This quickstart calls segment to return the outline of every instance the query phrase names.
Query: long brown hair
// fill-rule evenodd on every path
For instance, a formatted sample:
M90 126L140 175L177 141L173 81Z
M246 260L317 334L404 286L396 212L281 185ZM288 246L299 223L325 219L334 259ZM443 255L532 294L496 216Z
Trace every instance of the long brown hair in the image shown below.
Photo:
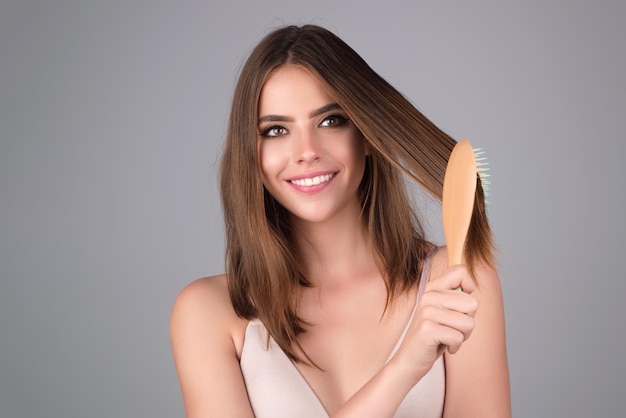
M364 224L372 243L377 263L386 281L388 303L399 292L410 288L418 282L423 261L430 245L411 205L405 186L404 176L408 176L437 198L441 199L444 174L448 158L456 141L443 132L422 114L400 93L370 68L354 50L334 34L319 26L307 25L302 27L288 26L271 32L254 49L243 67L235 90L221 167L220 179L227 240L227 270L230 296L236 313L243 318L259 318L277 343L291 359L300 361L303 353L296 340L297 335L304 331L304 323L296 314L298 287L310 285L304 274L286 211L264 188L260 178L257 150L257 129L258 105L261 89L269 74L280 66L288 63L301 66L316 76L361 132L368 150L365 173L360 188ZM477 196L465 252L466 261L472 271L479 261L492 266L492 236L486 217L481 185L477 177Z

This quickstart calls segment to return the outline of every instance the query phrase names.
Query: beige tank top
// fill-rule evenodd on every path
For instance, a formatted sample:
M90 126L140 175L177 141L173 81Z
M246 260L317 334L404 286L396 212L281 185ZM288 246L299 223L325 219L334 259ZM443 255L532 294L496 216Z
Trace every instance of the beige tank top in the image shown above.
M271 337L267 347L267 330L259 320L251 320L246 329L240 364L252 408L256 418L328 418L329 415L313 390L292 362ZM397 410L393 418L442 418L445 389L445 374L443 357L439 357L429 372L409 392ZM389 356L388 361L393 356L403 340L411 322L429 276L430 266L433 250L425 262L422 274L416 304L403 332Z

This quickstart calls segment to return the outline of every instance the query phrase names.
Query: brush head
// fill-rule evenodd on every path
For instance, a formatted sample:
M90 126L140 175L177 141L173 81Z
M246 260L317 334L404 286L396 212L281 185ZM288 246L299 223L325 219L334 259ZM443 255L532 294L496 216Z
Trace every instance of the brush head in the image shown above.
M444 178L442 205L443 230L448 252L448 265L461 264L463 259L463 251L473 211L477 177L477 166L473 147L468 140L464 139L456 144L450 156Z
M487 156L483 148L474 148L474 152L477 172L480 178L484 196L485 206L485 210L489 213L489 208L491 193L491 179L490 168Z

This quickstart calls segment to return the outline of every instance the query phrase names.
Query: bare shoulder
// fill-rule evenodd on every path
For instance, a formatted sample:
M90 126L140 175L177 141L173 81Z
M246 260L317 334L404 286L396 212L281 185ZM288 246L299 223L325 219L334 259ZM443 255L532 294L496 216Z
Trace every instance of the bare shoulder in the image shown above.
M252 416L239 365L239 357L247 321L237 316L230 301L226 275L220 275L195 280L185 287L177 296L172 311L170 325L171 342L175 365L181 387L187 416Z
M236 342L240 339L238 334L243 332L241 328L246 326L247 321L237 316L230 300L226 274L197 279L185 286L177 296L172 310L171 321L171 333L173 339L179 331L183 332L187 328L193 328L196 335L203 333L210 333L213 339L226 339L230 337L234 346L237 346Z
M228 294L227 275L218 275L198 279L185 286L178 295L174 303L173 314L182 313L193 310L210 308L214 315L222 316L222 314L228 313L229 307L232 310Z

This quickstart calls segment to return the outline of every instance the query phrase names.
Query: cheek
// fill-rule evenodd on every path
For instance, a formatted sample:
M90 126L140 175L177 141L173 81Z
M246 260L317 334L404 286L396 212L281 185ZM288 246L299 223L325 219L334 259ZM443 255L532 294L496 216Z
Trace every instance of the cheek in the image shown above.
M268 182L277 177L283 166L283 158L279 148L276 144L266 143L261 143L258 147L258 153L259 169L262 180L266 187L268 186Z

